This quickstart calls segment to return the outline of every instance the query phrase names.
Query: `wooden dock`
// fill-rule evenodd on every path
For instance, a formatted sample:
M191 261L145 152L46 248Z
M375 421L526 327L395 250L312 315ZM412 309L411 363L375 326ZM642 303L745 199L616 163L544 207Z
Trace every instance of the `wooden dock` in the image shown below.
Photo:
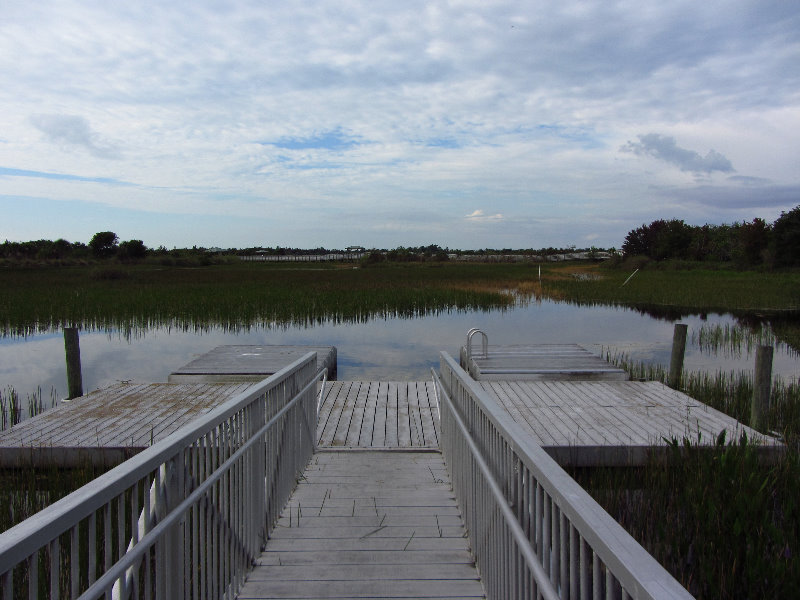
M475 380L484 381L539 380L558 380L623 381L629 378L626 372L576 344L544 344L540 345L489 345L486 352L474 348L468 357L466 347L462 347L460 353L460 364Z
M437 452L360 452L332 451L315 454L262 554L238 596L240 600L287 598L380 598L406 599L437 598L484 598L484 592L470 552L470 545L441 455Z
M43 466L76 467L88 463L109 466L115 465L166 437L191 421L249 388L251 382L224 384L178 384L156 383L142 384L120 383L63 403L0 433L0 467Z
M254 382L260 381L277 372L309 352L317 352L317 369L328 368L328 379L335 380L337 375L337 349L333 346L226 345L217 347L193 360L170 374L168 379L169 383L211 383L247 381Z
M481 386L562 466L628 466L644 464L649 453L666 448L666 440L687 438L710 446L723 429L729 441L743 434L763 445L765 453L781 451L782 444L687 396L656 382L513 381L509 382L481 382ZM117 384L56 407L0 433L0 467L31 465L77 466L88 460L95 464L115 465L251 386L247 382L234 384ZM320 408L316 434L319 448L434 449L439 447L439 419L433 382L394 382L338 381L326 383Z
M783 445L776 439L759 433L727 415L658 382L509 381L505 382L480 382L481 387L508 412L515 422L523 427L535 442L541 446L562 466L635 466L645 464L651 455L666 450L669 441L675 439L681 442L686 438L700 446L712 447L721 432L726 431L726 441L736 441L743 434L762 447L765 457L772 457L783 450Z

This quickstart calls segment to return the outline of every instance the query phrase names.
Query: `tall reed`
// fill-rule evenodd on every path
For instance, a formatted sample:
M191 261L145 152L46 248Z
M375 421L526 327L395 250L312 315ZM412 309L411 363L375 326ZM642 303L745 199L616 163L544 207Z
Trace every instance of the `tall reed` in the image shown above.
M773 387L768 429L781 432L787 444L787 451L772 464L764 464L757 445L743 437L738 440L727 440L721 434L712 448L690 439L670 439L667 461L654 459L642 468L573 470L574 476L633 536L683 584L699 598L763 598L792 597L800 587L800 415L800 389L797 384L776 380ZM687 394L748 424L753 375L747 372L710 374L700 372L685 374L680 386ZM630 360L626 355L615 355L609 359L627 370L633 378L666 381L667 373L664 367Z

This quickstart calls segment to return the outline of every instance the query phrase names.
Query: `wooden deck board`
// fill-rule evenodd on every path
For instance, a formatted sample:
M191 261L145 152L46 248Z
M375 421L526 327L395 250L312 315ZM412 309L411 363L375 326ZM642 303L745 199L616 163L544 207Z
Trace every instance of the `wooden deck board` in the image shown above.
M629 379L624 370L612 365L601 357L576 344L546 344L542 345L514 345L508 346L488 345L486 354L482 354L482 347L473 347L471 356L467 358L466 347L461 348L460 357L461 365L474 379L486 381L533 380L565 380L620 381Z
M585 466L641 465L651 452L667 448L667 440L687 438L697 444L700 431L700 444L711 446L724 429L728 440L737 439L744 431L749 439L761 443L768 455L772 448L780 448L780 442L746 427L734 419L658 382L531 381L479 382L480 386L540 445L562 465Z
M454 598L484 598L483 590L469 550L469 544L440 454L405 452L333 452L316 453L281 517L274 533L239 595L240 599L289 598Z
M318 446L324 447L377 448L438 448L438 415L434 418L432 407L433 382L359 382L337 381L327 383L320 411L321 418L317 430Z
M169 383L213 383L247 381L259 381L277 372L310 352L316 352L318 369L327 368L329 379L335 379L337 372L337 349L332 346L310 345L306 346L270 345L221 345L199 356L170 374L168 379Z
M91 393L53 408L0 433L0 466L40 465L75 466L88 459L98 464L110 465L121 461L169 435L194 419L247 390L253 384L242 382L222 384L138 384L120 383Z

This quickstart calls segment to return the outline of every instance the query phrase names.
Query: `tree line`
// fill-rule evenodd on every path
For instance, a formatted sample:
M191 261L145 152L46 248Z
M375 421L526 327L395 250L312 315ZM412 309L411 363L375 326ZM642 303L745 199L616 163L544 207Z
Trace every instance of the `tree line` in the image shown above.
M680 219L656 220L632 230L627 235L621 248L624 257L643 256L656 261L671 259L716 262L728 262L743 267L763 266L769 268L796 266L800 265L800 205L790 211L784 212L771 224L757 217L748 222L718 225L690 226Z

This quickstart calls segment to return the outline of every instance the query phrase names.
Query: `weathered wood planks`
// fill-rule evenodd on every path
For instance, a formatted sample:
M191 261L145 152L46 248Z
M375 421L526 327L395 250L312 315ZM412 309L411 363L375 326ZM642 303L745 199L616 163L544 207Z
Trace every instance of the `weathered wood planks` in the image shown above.
M783 449L776 439L762 435L732 418L682 393L654 382L509 381L505 382L480 382L480 386L521 425L528 431L534 441L541 446L563 466L626 466L643 464L650 453L665 449L669 440L686 438L701 445L713 445L718 435L724 430L728 440L736 440L744 433L749 439L761 444L767 457Z
M13 467L26 465L43 466L79 466L87 460L95 464L110 465L116 464L162 439L194 419L249 388L251 383L223 384L135 384L120 383L61 404L0 434L0 467Z
M250 381L255 382L260 381L282 369L309 352L317 352L318 369L328 368L328 379L336 379L337 371L337 348L332 346L236 345L224 345L217 347L193 360L170 374L168 379L169 383L209 383Z
M460 364L474 379L485 381L536 380L573 380L618 381L627 380L628 376L623 369L615 367L600 357L576 344L544 344L540 345L524 345L488 346L488 353L484 356L479 349L473 349L471 357L466 356L466 347L461 347Z
M438 416L433 382L379 382L337 381L327 383L321 407L317 433L318 445L324 447L392 448L438 448Z
M346 452L326 451L315 454L255 567L238 597L242 599L289 598L484 598L483 590L469 550L469 543L441 456L438 452Z

